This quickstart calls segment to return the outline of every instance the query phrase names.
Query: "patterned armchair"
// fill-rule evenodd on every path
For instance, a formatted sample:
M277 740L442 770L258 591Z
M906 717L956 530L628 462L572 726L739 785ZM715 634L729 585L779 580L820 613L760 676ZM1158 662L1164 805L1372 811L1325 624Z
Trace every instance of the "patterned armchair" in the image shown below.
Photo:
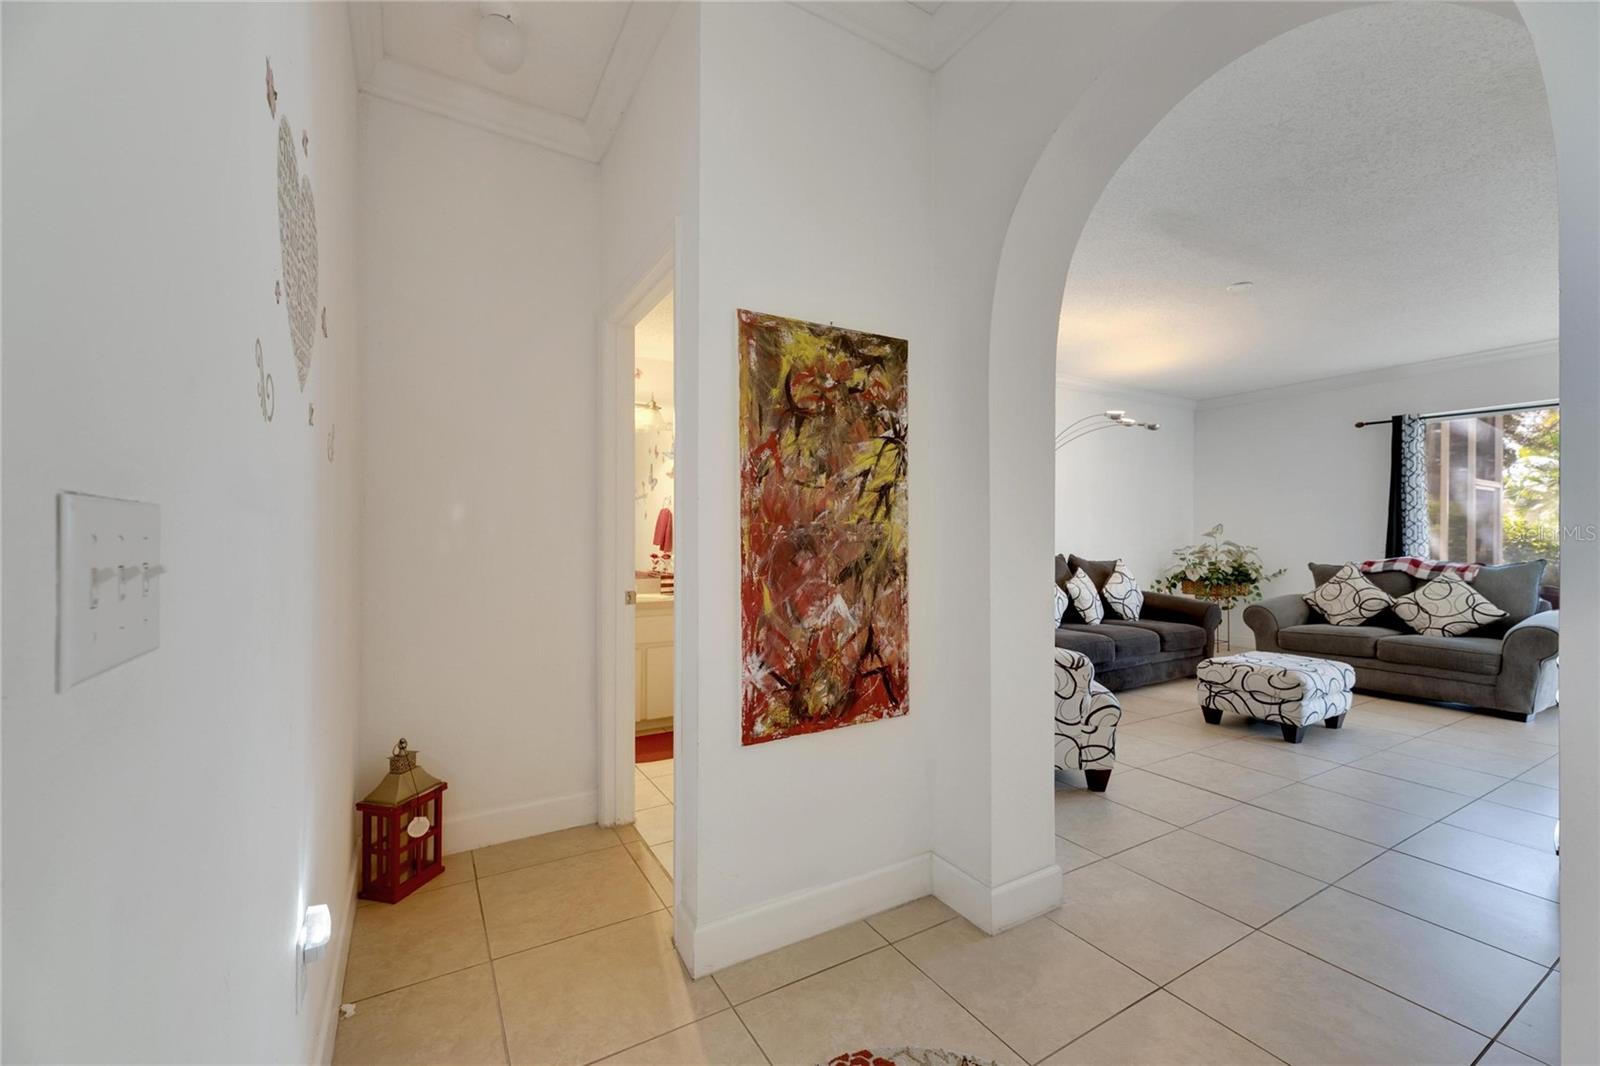
M1121 716L1120 703L1111 692L1094 680L1093 666L1084 654L1059 647L1055 652L1055 711L1056 731L1055 764L1062 769L1083 771L1090 791L1105 792L1115 760L1115 731Z

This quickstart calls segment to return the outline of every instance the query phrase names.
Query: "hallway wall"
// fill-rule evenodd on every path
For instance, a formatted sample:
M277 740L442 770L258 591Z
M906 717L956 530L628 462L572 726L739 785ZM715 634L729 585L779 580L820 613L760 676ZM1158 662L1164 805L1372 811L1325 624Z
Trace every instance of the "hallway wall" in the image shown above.
M693 879L681 885L680 944L690 914L693 970L699 974L926 893L930 838L928 746L942 697L926 680L940 574L926 567L922 547L934 526L922 488L939 477L926 458L941 429L927 414L928 383L936 376L926 321L929 74L790 4L711 4L701 10L698 349L681 352L678 395L680 469L695 471L696 490L679 487L680 512L693 508L699 558L693 582L680 570L680 589L693 589L698 645L688 668L697 680L697 792L679 789L678 864L694 863ZM908 716L741 748L736 316L739 307L907 338L910 344L911 674Z
M354 744L359 700L356 540L361 453L356 247L356 100L347 17L342 5L5 5L4 10L4 920L4 1056L5 1061L306 1062L330 1055L343 952L353 913ZM159 503L164 565L160 649L55 693L56 495L67 490ZM327 308L327 337L317 331L306 385L297 382L286 307L273 297L283 272L278 199L279 118L291 123L298 174L311 183L317 215L318 304ZM330 904L335 942L296 994L296 939L306 905ZM275 384L275 416L262 419L256 341ZM268 110L267 62L279 97Z
M593 425L598 403L594 323L598 271L597 166L386 100L361 97L361 252L366 345L367 467L362 492L363 667L366 693L360 731L360 780L379 780L390 745L404 735L433 774L447 781L446 848L455 851L594 821L596 814L595 646L596 464Z

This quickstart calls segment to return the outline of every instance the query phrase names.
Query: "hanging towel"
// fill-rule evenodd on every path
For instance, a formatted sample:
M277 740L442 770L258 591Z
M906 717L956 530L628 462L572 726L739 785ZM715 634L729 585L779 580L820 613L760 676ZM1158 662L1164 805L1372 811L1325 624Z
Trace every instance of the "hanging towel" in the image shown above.
M657 517L652 543L663 552L670 553L673 549L673 517L670 509L663 507Z

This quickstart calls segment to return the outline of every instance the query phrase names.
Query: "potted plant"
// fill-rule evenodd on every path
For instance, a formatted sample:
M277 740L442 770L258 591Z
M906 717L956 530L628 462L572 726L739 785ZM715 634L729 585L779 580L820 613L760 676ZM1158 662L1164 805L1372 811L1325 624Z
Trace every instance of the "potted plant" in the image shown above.
M1262 584L1285 573L1284 569L1268 572L1255 547L1223 539L1223 524L1217 524L1205 533L1203 542L1174 550L1177 563L1155 581L1155 588L1165 592L1181 591L1185 595L1216 603L1225 611L1260 598Z

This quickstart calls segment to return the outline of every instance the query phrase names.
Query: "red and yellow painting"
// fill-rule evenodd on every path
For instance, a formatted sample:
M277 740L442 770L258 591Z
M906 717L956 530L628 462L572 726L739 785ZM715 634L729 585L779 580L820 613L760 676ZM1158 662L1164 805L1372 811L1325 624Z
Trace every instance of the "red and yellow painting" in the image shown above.
M741 471L742 742L746 745L902 715L908 711L907 514L907 341L743 310L739 316Z

